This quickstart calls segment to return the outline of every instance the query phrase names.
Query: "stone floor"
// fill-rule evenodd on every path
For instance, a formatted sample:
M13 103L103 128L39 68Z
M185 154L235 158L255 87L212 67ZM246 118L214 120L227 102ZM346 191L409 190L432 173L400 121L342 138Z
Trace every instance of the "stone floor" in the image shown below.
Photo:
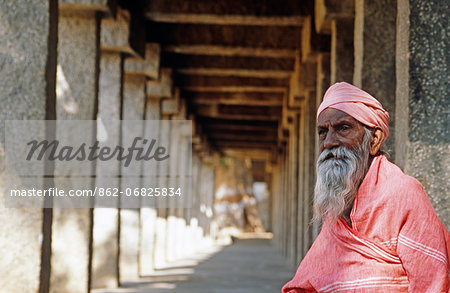
M293 276L296 268L290 268L271 244L271 239L236 239L232 245L223 246L215 245L191 258L177 262L166 268L159 270L151 276L143 278L138 282L131 282L123 284L122 288L111 290L94 290L95 293L221 293L271 293L280 292L282 285Z

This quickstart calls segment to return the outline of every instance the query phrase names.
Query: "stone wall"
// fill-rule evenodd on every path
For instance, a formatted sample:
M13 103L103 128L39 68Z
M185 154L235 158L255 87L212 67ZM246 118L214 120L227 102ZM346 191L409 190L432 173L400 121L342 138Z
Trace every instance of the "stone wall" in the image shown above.
M397 46L397 117L402 119L402 123L396 127L397 135L403 140L396 143L396 152L400 153L397 163L409 174L417 178L423 185L438 215L447 227L450 228L450 200L447 194L450 187L448 179L450 174L449 159L450 151L449 146L448 85L448 59L448 37L445 32L448 22L449 5L440 1L403 1L398 1Z

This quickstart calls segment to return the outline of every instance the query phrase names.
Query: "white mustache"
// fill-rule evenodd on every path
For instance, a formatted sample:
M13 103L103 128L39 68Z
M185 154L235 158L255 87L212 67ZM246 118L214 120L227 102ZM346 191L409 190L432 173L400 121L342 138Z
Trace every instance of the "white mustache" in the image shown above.
M349 158L352 154L352 150L350 150L342 146L338 147L337 147L330 149L326 149L321 152L318 158L318 164L320 164L326 161L326 160L333 159L348 160Z

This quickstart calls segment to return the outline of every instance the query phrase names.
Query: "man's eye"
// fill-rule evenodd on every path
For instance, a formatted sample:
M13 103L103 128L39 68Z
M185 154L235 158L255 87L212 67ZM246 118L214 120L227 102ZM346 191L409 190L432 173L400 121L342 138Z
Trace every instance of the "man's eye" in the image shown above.
M348 125L341 125L340 130L343 131L349 130L351 127Z

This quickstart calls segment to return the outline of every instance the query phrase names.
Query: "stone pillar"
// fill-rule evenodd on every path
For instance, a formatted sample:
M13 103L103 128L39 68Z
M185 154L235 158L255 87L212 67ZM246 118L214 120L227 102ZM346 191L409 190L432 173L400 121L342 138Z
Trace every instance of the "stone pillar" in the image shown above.
M304 236L304 219L303 212L305 208L304 205L304 183L305 173L309 171L305 169L305 138L305 122L306 118L305 113L305 104L303 100L298 119L297 123L298 129L297 129L299 140L299 144L297 149L299 156L297 163L298 167L297 181L299 186L297 193L298 200L296 203L296 207L298 211L296 222L297 230L298 232L296 236L297 238L297 247L296 245L298 259L296 259L296 265L298 265L304 255L303 256Z
M154 256L156 233L156 222L157 216L156 203L153 198L149 198L147 203L142 203L140 225L140 243L139 264L141 277L152 274L154 270ZM160 109L160 100L157 98L151 98L147 97L145 120L153 120L150 124L146 124L145 131L145 137L148 139L154 138L159 139L159 125L156 129L150 129L148 126L156 127L161 116ZM144 169L143 188L152 188L157 186L157 164L144 164Z
M1 0L0 5L0 11L2 23L0 30L2 59L0 69L0 99L2 106L0 110L1 129L5 127L4 120L11 120L34 119L38 120L55 119L56 115L54 106L56 101L55 93L56 75L57 20L58 14L57 1L13 1ZM1 203L0 208L0 221L2 225L0 232L0 250L4 252L0 266L0 273L3 277L0 281L0 288L5 292L49 292L52 209L34 209L6 208ZM5 139L3 130L0 135L0 201L4 203L5 191L5 161L4 147ZM43 178L38 178L35 187L45 187ZM18 13L27 17L17 17Z
M303 152L304 160L304 178L302 183L303 187L303 248L302 257L304 257L309 249L313 241L313 231L311 226L313 198L314 192L314 187L316 175L315 160L314 161L316 150L315 148L316 144L315 140L316 126L316 93L314 89L307 92L307 98L302 109L302 116L304 116L304 148Z
M300 182L297 181L299 170L298 162L300 153L299 152L299 125L298 121L299 117L297 111L293 111L290 118L291 122L289 126L290 132L288 144L289 149L288 150L289 155L288 158L289 170L288 168L289 184L287 198L288 205L290 214L288 235L289 243L288 258L291 264L295 266L298 262L297 261L298 257L297 252L297 235L302 232L298 230L297 220L299 215L297 207L297 203L299 199L298 194L300 187Z
M362 0L355 0L355 33L354 37L355 49L355 62L353 84L367 91L379 100L390 114L389 135L383 146L386 151L390 154L390 160L395 161L395 56L397 2L385 0L368 1Z
M142 137L146 135L156 134L154 129L145 128L146 124L144 122L148 112L149 116L153 115L153 111L159 108L146 110L147 96L147 90L146 83L148 78L154 79L158 77L159 67L159 46L155 44L147 44L145 50L145 58L136 55L125 60L124 69L125 73L124 84L123 120L135 120L132 122L124 122L122 129L122 138L131 143L134 138L138 137ZM148 274L153 270L152 262L152 258L148 259L146 258L153 253L147 249L142 250L145 254L141 255L140 246L148 242L147 234L147 230L141 230L144 228L149 228L148 233L154 235L149 225L154 222L154 211L149 210L147 206L142 214L138 207L144 205L148 206L147 198L139 198L139 203L135 202L133 206L129 206L123 201L121 202L120 219L120 239L119 278L120 282L127 281L137 280L142 273ZM152 171L147 168L153 168L156 164L153 162L136 162L135 166L122 167L121 175L122 173L121 187L124 193L128 187L131 191L139 187L145 187L154 177L143 176L144 180L138 177ZM145 272L140 272L142 268Z
M330 53L322 53L317 55L316 63L317 67L316 76L316 101L317 109L320 104L326 91L330 85Z
M354 20L351 18L345 18L341 19L336 19L332 21L331 26L331 73L330 80L331 84L338 82L344 81L352 83L353 79L354 58L353 51L353 36Z
M317 56L317 60L316 89L316 93L315 108L311 110L313 117L312 125L313 129L314 137L314 169L320 152L318 140L319 141L316 125L316 114L319 106L323 99L323 97L330 84L330 53L322 53ZM320 227L319 223L314 223L312 227L312 239L314 240L318 235L320 231Z
M183 220L185 221L186 227L184 235L178 246L178 255L185 257L193 254L195 250L195 242L194 242L197 226L197 222L193 221L194 215L193 197L194 167L193 149L192 142L193 131L195 127L194 121L191 121L191 132L190 136L186 135L183 136L184 149L186 160L183 174L182 186L185 191L183 195L184 199L180 206L183 213ZM182 104L180 112L185 116L186 110L186 101L184 100Z
M166 199L168 206L166 237L166 260L171 263L177 259L176 250L179 233L178 229L179 223L179 218L177 214L177 202L176 198L171 198L167 197ZM180 150L180 143L179 130L175 123L171 123L169 152L171 157L169 165L168 176L168 180L166 185L161 185L161 187L168 187L177 186L178 183L176 174L177 175L181 166L180 161L181 157ZM170 116L172 121L177 120L178 106L172 107L173 102L178 98L179 90L175 91L175 96L168 99L162 100L161 109L163 115Z
M99 101L97 118L98 122L98 140L102 141L107 137L109 143L113 145L120 145L120 121L122 117L124 62L123 54L135 54L134 45L129 43L129 36L130 16L129 11L118 9L116 17L104 18L101 22L100 44L101 48L99 86ZM92 288L113 288L118 286L119 282L118 278L119 270L118 258L119 246L119 215L118 211L120 199L113 197L98 198L94 212L93 249L92 272ZM97 165L97 185L106 188L120 188L120 180L118 176L120 172L120 165L117 160L99 161ZM113 178L107 176L112 173Z
M140 213L139 204L140 198L127 198L121 197L120 222L120 238L119 245L120 249L119 266L119 277L120 283L127 281L136 281L139 277L139 257ZM122 140L129 144L137 137L143 137L144 131L144 125L143 123L146 98L146 77L141 75L128 74L125 71L124 82L123 103L122 116L123 120L122 127ZM133 164L130 164L128 167L122 166L121 171L121 190L125 193L127 189L132 190L142 187L142 179L138 176L142 175L142 164L137 161ZM134 120L128 122L125 120Z
M279 223L280 223L279 219L280 215L279 210L280 195L279 190L279 178L280 172L279 165L277 162L272 168L272 173L270 187L271 187L270 191L271 195L271 215L270 213L271 230L274 236L273 240L275 247L279 248L280 234Z
M331 69L330 84L341 81L345 81L351 83L353 80L354 59L353 54L354 14L355 0L315 0L314 16L316 32L324 34L331 34L331 59L330 61Z
M80 2L76 1L59 1L58 42L57 97L57 120L95 120L97 116L99 64L100 23L99 10L110 11L106 3L96 5L89 1ZM85 207L80 209L53 209L53 218L51 288L51 292L88 292L90 287L90 281L92 242L92 224L93 210ZM55 180L55 184L60 184L64 186L75 186L75 179L70 178L66 180ZM66 137L71 134L58 131L57 138ZM94 181L89 178L84 182L86 186L93 186ZM90 174L90 169L76 170ZM56 162L55 169L59 168Z
M192 201L192 207L191 218L189 224L192 231L192 238L188 246L188 253L194 253L198 247L195 245L201 241L202 229L199 224L200 214L200 207L201 203L200 196L200 185L202 184L203 180L201 176L202 163L198 153L194 152L193 155L193 172Z
M179 130L179 146L180 158L178 168L176 173L177 179L174 188L181 188L182 193L182 197L175 198L175 204L177 208L176 212L177 218L177 235L175 252L175 256L178 260L185 256L185 243L187 243L189 228L188 216L189 196L190 189L188 183L189 178L188 175L192 175L192 164L191 159L192 155L191 138L189 135L187 127L192 125L186 124L185 128L182 121L186 120L186 101L179 96L179 89L177 89L178 93L175 97L179 99L176 100L178 111L177 119L181 120L177 127Z
M157 212L155 241L154 258L153 256L154 267L157 269L164 267L166 263L166 259L167 217L167 202L164 201L164 199L158 198L157 201ZM158 165L158 186L167 186L167 177L169 173L168 165L161 161ZM166 122L163 122L160 127L160 143L165 146L170 147L170 124ZM161 116L162 120L167 120L166 117Z
M204 245L207 245L210 239L211 235L211 225L210 225L214 215L213 212L214 188L215 184L215 169L211 159L207 159L204 163L204 168L201 169L205 171L204 176L206 183L203 196L204 212L203 211L204 223L204 232L206 237Z
M282 241L282 250L283 254L287 259L288 255L288 237L290 226L290 220L288 210L289 210L288 193L288 175L289 177L288 168L288 151L287 146L284 146L283 151L283 160L282 158L283 163L282 168L283 166L283 183L282 181L283 187L282 186L283 201L282 199L283 205L282 210L284 211L283 216L283 225L282 232L283 230Z
M449 161L450 155L449 140L450 136L448 112L448 61L448 39L442 25L448 23L448 4L438 1L400 0L397 4L396 83L396 104L395 147L396 163L408 174L417 178L423 185L438 215L449 230L450 226L450 200L448 196L450 167Z
M167 202L162 198L158 198L156 201L156 215L153 256L153 268L157 269L164 267L166 263L167 211ZM158 105L154 104L154 107L158 107L160 110L160 99L167 98L171 98L173 95L173 86L171 69L165 68L161 68L159 77L155 80L151 80L147 82L146 91L148 101L157 100ZM162 161L158 164L157 169L158 179L156 184L158 187L167 186L168 182L167 177L169 173L168 164ZM159 144L170 148L170 124L166 122L160 125L159 134ZM168 116L161 113L159 118L162 120L168 120Z

